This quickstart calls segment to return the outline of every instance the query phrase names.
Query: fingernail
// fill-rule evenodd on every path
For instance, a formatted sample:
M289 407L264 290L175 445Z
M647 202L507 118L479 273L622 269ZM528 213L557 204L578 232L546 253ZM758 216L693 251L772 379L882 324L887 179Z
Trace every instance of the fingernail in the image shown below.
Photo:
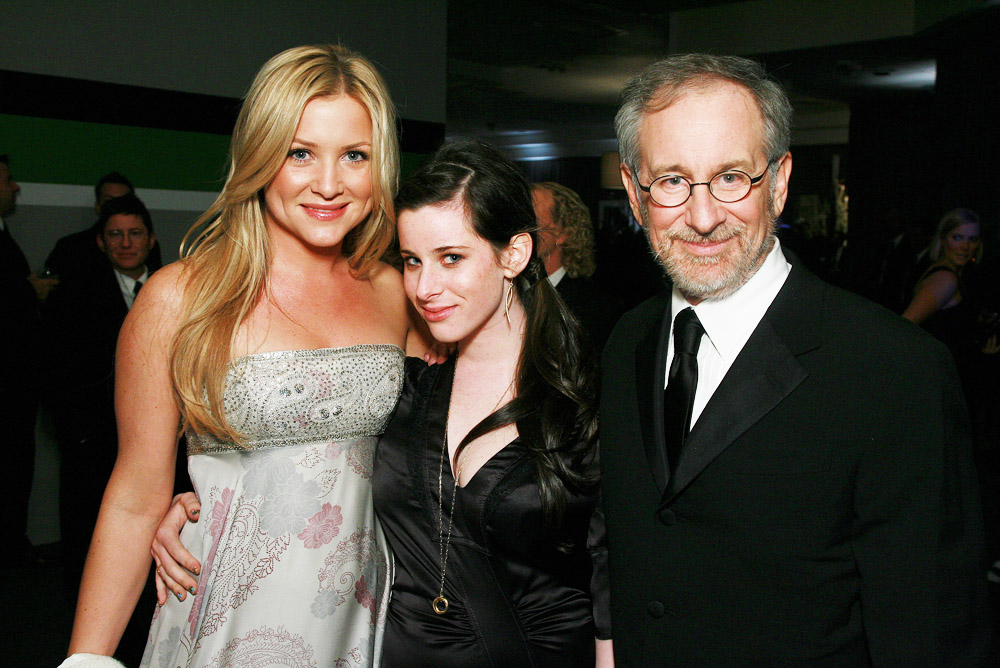
M191 512L192 515L195 516L199 515L200 511L201 510L197 509Z
M195 575L200 575L200 569L199 567L195 567L192 571Z
M178 601L182 602L184 599L183 593L176 593L175 591L175 595Z
M195 595L196 593L196 591L194 587L192 586L193 587L189 587L188 590L191 594L191 595Z

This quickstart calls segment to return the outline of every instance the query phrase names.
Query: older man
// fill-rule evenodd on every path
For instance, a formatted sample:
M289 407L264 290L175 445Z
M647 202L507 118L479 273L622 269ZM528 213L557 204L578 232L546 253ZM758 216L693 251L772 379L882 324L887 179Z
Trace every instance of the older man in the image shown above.
M916 328L871 303L822 283L779 247L773 225L785 202L792 163L789 147L790 105L783 91L753 60L690 54L656 62L627 84L616 122L628 198L674 288L623 316L604 352L601 418L602 470L612 584L612 608L617 666L747 667L985 666L989 641L980 522L965 410L948 352Z

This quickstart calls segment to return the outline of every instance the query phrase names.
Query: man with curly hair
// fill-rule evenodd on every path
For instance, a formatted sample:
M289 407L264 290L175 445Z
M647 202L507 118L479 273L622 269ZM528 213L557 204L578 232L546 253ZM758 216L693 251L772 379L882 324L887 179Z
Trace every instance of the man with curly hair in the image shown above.
M544 263L548 277L578 320L594 346L600 351L617 319L623 311L620 301L591 278L596 268L593 229L589 210L576 192L558 183L545 182L532 185L532 195L538 226L538 252Z

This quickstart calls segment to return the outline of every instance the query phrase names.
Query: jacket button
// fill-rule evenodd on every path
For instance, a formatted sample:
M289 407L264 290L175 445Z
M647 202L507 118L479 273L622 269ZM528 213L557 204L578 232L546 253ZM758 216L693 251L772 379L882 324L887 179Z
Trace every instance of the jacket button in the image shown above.
M650 616L654 618L660 618L664 616L665 612L664 606L661 602L657 601L651 601L647 606L647 611Z
M657 514L659 519L663 524L667 526L671 526L675 524L677 520L675 515L673 511L667 508L660 510Z

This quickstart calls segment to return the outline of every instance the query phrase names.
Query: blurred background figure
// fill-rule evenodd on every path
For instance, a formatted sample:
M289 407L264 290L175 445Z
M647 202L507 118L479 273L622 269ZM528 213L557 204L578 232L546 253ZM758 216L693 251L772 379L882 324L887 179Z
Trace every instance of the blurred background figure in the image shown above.
M4 457L6 495L0 513L7 536L0 546L0 567L13 567L33 564L38 559L26 534L28 506L33 476L35 448L34 434L38 397L38 376L36 365L40 352L36 347L38 328L38 298L45 296L54 283L32 276L27 260L9 230L7 221L14 213L20 187L11 174L9 156L0 154L0 323L0 422L3 426L0 436Z
M898 233L886 242L879 253L877 285L873 294L878 302L898 313L902 313L912 298L915 285L930 265L929 252L929 242L933 238L938 222L931 216L923 216L905 228L901 222L897 224Z
M538 254L542 258L548 278L579 322L592 345L600 352L618 318L624 311L621 299L591 278L596 269L593 228L589 210L577 193L555 182L543 182L532 185L532 198L538 226Z
M997 381L1000 346L998 342L998 319L995 301L989 297L996 289L978 276L976 270L983 257L982 228L979 216L970 210L959 208L945 214L931 239L927 256L930 264L917 281L913 296L902 316L918 324L947 346L955 359L973 426L976 462L983 502L988 554L994 563L989 574L990 582L1000 583L1000 444L997 437L1000 432L1000 421L996 409L1000 396L1000 385Z
M99 235L98 222L84 230L60 238L46 260L45 265L46 270L53 275L63 279L91 272L101 273L106 267L106 260L103 253L94 242L95 235ZM128 194L134 195L134 188L129 179L116 170L101 177L95 187L95 213L100 216L103 205L110 200ZM147 261L153 271L161 267L162 263L159 245L154 242Z
M117 437L113 402L115 349L120 328L141 286L148 278L147 262L155 239L149 211L133 193L105 200L90 243L100 259L92 269L67 274L47 305L44 320L48 367L47 404L53 416L61 455L60 490L60 526L66 575L69 582L78 584L103 493L117 454ZM92 251L81 251L79 257L89 256Z
M966 268L983 258L983 249L980 239L981 226L978 215L968 209L956 209L949 212L942 218L932 239L928 255L931 262L918 281L911 301L903 313L904 317L919 325L948 346L954 356L967 393L969 389L968 382L980 351L988 353L997 352L996 335L978 345L976 340L978 316L977 304L965 278Z

